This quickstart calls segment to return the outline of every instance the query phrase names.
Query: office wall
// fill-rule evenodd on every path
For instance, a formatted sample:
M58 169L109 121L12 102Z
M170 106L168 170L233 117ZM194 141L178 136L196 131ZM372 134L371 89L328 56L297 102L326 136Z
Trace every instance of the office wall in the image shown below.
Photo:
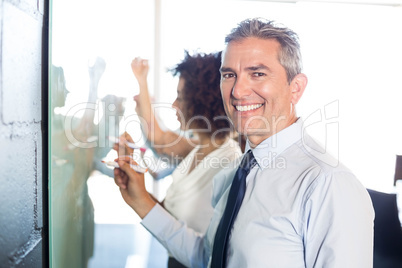
M46 42L43 43L44 32L43 27L46 0L0 0L0 31L1 37L0 48L0 267L28 267L33 268L46 266L46 255L42 248L46 243L44 236L44 224L43 217L44 213L43 200L43 174L47 174L42 168L43 155L41 126L43 122L41 111L42 99L42 87L47 84L43 82L43 51L46 51Z

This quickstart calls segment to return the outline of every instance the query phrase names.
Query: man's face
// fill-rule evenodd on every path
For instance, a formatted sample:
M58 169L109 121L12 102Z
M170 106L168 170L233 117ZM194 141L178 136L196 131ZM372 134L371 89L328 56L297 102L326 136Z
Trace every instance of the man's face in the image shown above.
M226 112L231 119L235 127L238 132L247 136L253 147L257 145L262 141L293 123L296 119L295 114L292 108L292 83L289 85L284 67L279 63L278 54L280 47L279 43L273 39L246 38L240 41L230 42L227 46L222 56L221 77L221 91Z

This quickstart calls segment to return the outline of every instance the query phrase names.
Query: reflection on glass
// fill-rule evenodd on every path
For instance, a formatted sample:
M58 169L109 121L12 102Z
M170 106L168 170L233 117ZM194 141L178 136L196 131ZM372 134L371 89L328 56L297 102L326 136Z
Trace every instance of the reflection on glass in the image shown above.
M52 161L51 170L51 218L52 254L51 258L61 267L85 267L88 260L91 256L93 251L94 216L92 203L89 198L86 183L90 171L91 165L87 162L92 160L93 149L86 149L74 146L68 139L64 131L66 119L71 119L71 130L80 141L87 141L93 131L93 114L86 111L85 115L81 118L68 118L54 113L56 107L63 107L61 106L56 106L52 108L53 113L51 117L52 129L51 157ZM52 100L57 100L54 105L64 105L64 101L66 88L64 72L61 67L52 66L52 82L51 86L52 90ZM91 95L87 100L90 101Z
M136 85L131 72L130 64L133 57L139 55L151 58L153 49L153 16L152 1L144 3L128 0L117 0L111 5L109 1L87 0L81 1L75 0L69 1L53 0L51 4L50 67L49 92L51 99L49 110L50 132L50 193L49 197L50 261L51 267L59 268L104 267L125 267L126 259L136 260L128 257L134 254L135 236L145 242L150 239L137 230L139 218L120 199L115 199L119 192L113 181L113 170L102 163L102 159L114 160L113 142L108 137L118 137L125 131L132 129L137 143L142 135L137 124L124 125L124 118L130 117L132 121L135 115L134 102L132 98L136 93ZM111 246L102 252L104 242ZM148 250L149 246L145 243L143 249ZM122 237L129 242L122 244ZM109 237L107 242L103 240L105 235ZM120 254L115 252L120 249Z
M124 111L122 98L109 95L102 99L104 104L114 106L112 113L108 113L107 117L99 120L99 124L95 125L94 120L96 108L98 84L106 65L103 59L97 58L93 66L88 67L90 86L87 101L83 103L77 103L75 107L79 107L83 114L80 118L72 114L63 115L54 113L56 107L64 107L67 88L62 67L52 66L52 81L51 85L52 93L52 117L51 156L52 160L51 173L51 207L52 257L55 267L85 267L89 259L93 254L94 244L94 209L88 194L87 180L95 167L97 162L107 154L110 149L106 146L96 146L100 136L99 129L117 129L116 126L111 127L109 121L116 115L121 116ZM111 124L119 123L116 121Z

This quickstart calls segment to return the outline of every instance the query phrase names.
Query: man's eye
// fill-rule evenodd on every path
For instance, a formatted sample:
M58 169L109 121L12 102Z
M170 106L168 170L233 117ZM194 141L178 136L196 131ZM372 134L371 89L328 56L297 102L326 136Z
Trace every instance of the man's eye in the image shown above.
M228 79L236 76L232 73L225 73L227 74L222 74L222 76L224 79Z
M255 77L258 77L265 76L265 74L260 72L257 72L253 73L254 78Z

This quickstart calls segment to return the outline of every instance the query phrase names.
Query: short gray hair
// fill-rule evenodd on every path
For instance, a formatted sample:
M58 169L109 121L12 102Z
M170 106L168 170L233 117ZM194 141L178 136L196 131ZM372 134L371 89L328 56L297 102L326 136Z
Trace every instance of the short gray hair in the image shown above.
M281 47L281 51L279 52L278 59L280 63L286 70L288 83L290 83L297 74L301 73L302 69L302 61L300 49L299 39L297 34L288 28L269 20L265 20L260 18L254 18L252 19L247 19L239 23L236 28L232 29L231 33L226 36L225 41L226 44L233 42L240 41L247 38L252 37L263 39L274 39L278 41Z

